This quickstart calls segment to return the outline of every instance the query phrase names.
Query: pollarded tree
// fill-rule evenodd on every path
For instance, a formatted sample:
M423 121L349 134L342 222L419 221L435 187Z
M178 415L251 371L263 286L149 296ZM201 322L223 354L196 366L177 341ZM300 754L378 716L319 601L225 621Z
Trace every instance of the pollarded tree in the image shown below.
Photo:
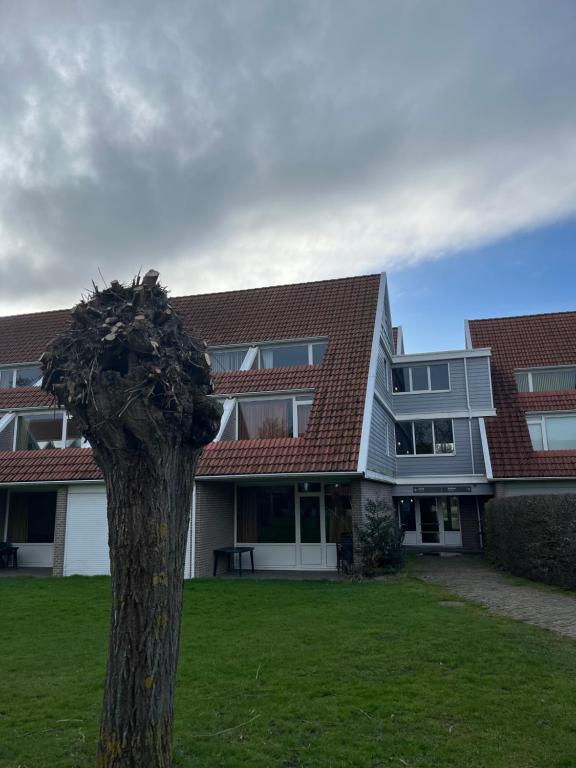
M88 439L106 484L113 601L108 662L98 750L98 766L105 768L168 768L171 764L171 740L175 678L178 658L185 554L194 471L201 449L214 438L220 424L221 406L213 397L205 344L189 335L169 302L166 290L157 283L158 273L151 269L141 281L138 277L127 287L115 281L106 289L95 291L72 310L71 323L49 346L42 358L44 373L43 387L75 418L83 435Z

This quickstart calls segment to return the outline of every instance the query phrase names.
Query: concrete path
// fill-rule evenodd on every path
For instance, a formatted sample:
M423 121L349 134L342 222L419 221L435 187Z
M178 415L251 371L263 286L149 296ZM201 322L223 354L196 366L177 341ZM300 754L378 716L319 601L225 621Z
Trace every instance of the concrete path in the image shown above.
M413 572L416 577L441 585L465 599L479 603L496 613L547 629L568 637L576 639L576 595L569 592L565 594L532 586L515 584L509 577L493 568L478 557L459 556L449 557L422 556L417 558Z

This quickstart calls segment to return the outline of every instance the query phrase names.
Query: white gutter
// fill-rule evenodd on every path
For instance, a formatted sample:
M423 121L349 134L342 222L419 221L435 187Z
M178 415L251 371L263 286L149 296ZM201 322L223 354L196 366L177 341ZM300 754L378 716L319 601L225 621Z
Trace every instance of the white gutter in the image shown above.
M400 364L415 362L421 362L429 360L440 360L464 358L487 357L491 357L491 348L473 348L475 349L450 350L438 352L418 353L414 353L406 355L393 355L393 362Z
M216 475L196 476L196 481L218 481L245 480L256 481L260 479L279 478L297 479L302 477L305 478L314 478L335 477L342 478L347 477L351 478L364 475L362 472L352 471L345 472L341 471L333 472L326 472L318 471L316 472L307 472L263 473L255 474L251 473L243 474Z

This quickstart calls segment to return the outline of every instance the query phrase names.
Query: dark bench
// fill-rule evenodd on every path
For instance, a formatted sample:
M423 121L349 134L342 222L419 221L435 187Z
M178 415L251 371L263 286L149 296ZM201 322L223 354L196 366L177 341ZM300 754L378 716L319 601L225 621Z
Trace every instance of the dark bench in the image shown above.
M213 575L217 576L218 558L222 555L227 557L227 570L231 572L231 565L234 555L238 554L239 570L239 576L242 576L242 556L245 552L250 554L251 572L254 573L254 559L253 557L254 547L222 547L214 550L214 562Z
M10 542L0 542L0 568L6 568L11 566L12 568L17 569L18 567L18 559L17 557L18 547L13 546Z

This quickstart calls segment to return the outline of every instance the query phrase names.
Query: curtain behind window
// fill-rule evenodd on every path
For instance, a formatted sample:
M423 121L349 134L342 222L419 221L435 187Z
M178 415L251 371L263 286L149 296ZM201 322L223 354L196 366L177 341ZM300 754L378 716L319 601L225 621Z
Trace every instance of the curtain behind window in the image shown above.
M238 438L241 440L263 438L290 437L293 435L292 424L292 400L261 400L263 401L239 402L238 407L239 422L238 427Z
M576 369L560 369L553 371L532 372L533 392L539 392L576 389Z

